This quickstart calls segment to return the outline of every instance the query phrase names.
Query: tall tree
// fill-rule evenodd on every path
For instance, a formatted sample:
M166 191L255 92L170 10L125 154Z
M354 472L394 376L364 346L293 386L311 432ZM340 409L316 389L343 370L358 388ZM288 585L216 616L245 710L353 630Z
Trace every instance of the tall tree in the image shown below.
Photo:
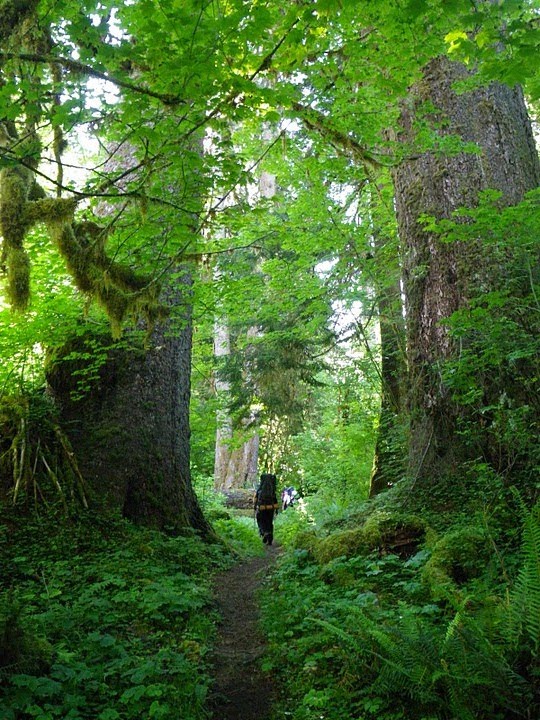
M37 221L45 224L78 289L105 310L117 338L126 322L145 320L150 347L126 350L125 341L108 352L98 340L90 351L99 366L97 384L89 384L86 399L73 400L69 369L82 370L68 360L50 367L49 380L62 410L83 468L93 487L134 520L162 528L189 525L208 532L191 488L189 472L189 403L191 332L189 283L183 259L196 244L205 183L197 141L199 116L186 127L177 108L187 102L178 93L177 81L163 72L156 81L155 62L145 41L156 31L164 48L174 40L166 13L160 27L147 25L140 5L120 9L113 3L89 3L83 8L58 4L53 10L45 3L2 2L5 41L1 70L3 168L0 173L0 227L3 235L2 258L8 269L7 293L14 308L24 312L30 300L30 268L26 246L30 229ZM93 121L103 146L113 147L111 154L86 171L82 186L65 180L62 156L69 130ZM81 199L96 198L95 211L74 217ZM49 149L57 169L55 178L42 164ZM203 25L193 13L189 20L201 29L202 43L208 41ZM52 198L38 181L42 177L57 190ZM74 357L81 360L81 347L70 340ZM10 109L8 101L19 92L22 101ZM197 95L199 106L192 111L197 114L207 98ZM133 36L139 40L137 52L132 52ZM188 55L199 42L192 37ZM72 47L77 48L78 60L72 59ZM100 80L98 91L89 79Z
M461 64L440 56L426 65L422 80L412 89L410 99L402 114L400 139L411 150L417 142L421 128L430 127L433 132L432 143L440 148L409 155L394 171L397 210L400 235L405 251L405 282L410 376L409 411L411 420L409 456L409 473L419 481L436 481L456 473L463 462L472 459L471 450L457 424L463 411L453 402L450 391L441 377L444 364L458 355L460 349L444 321L480 293L488 293L504 286L509 265L508 257L501 256L479 238L469 242L446 243L422 223L422 217L449 218L461 208L476 206L481 190L496 189L502 193L502 204L518 204L527 191L537 187L540 181L540 167L529 120L520 88L495 83L458 93L455 84L471 78L471 73ZM489 395L490 378L478 378ZM496 393L513 393L513 387L495 388Z
M149 526L172 530L188 525L208 533L209 529L202 515L191 487L189 460L189 418L191 335L191 321L189 314L190 273L187 268L183 284L174 288L176 319L159 323L151 337L149 347L143 346L141 337L113 345L106 337L89 334L68 343L48 367L48 383L61 410L61 417L79 461L79 466L95 500L121 511L128 518ZM84 369L84 357L99 354L107 356L82 394L77 387L77 380Z
M372 204L374 260L378 267L385 266L384 274L379 271L375 276L375 281L380 337L380 388L381 404L373 468L370 481L370 496L374 496L402 478L404 470L404 443L406 424L404 417L407 373L405 326L403 307L399 253L394 230L395 224L393 216L390 223L383 221L389 215L386 203ZM387 198L392 189L381 184L378 189L380 193L385 193Z

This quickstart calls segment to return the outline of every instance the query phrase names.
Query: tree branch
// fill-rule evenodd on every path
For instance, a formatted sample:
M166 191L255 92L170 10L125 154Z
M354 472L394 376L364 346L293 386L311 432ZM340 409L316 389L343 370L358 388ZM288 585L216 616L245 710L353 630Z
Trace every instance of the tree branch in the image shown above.
M384 164L352 137L328 125L328 118L320 112L295 101L292 108L299 114L301 119L308 128L317 132L322 136L328 139L336 146L355 160L359 160L367 171L377 170L383 167Z
M74 72L93 77L107 81L116 86L160 100L163 104L172 106L177 105L186 104L186 101L174 95L170 94L157 93L149 89L128 81L113 77L107 73L69 58L31 53L20 53L0 52L0 60L5 60L16 59L24 61L55 65L58 65Z

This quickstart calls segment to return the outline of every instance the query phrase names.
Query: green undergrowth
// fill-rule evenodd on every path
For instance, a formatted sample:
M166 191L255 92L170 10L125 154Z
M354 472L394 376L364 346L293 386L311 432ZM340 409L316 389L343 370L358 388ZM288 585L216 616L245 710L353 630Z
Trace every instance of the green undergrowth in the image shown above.
M231 515L229 518L220 518L213 521L213 526L216 531L229 547L242 557L251 556L263 555L265 550L257 531L253 517Z
M368 504L319 523L316 517L283 518L288 547L263 595L263 627L270 644L264 667L278 678L282 693L274 717L295 720L506 720L537 717L540 711L540 506L529 509L509 498L509 505L487 518L480 510L466 519L457 515L435 531L427 521L420 522L384 506L384 501ZM512 514L518 530L497 521Z
M180 717L187 720L206 718L204 707L210 681L206 657L215 635L216 618L211 603L211 574L231 562L231 554L224 545L205 544L194 534L172 537L133 526L119 519L104 519L88 514L68 522L49 519L15 519L11 513L0 525L0 552L3 568L0 596L0 717L4 720L71 720L82 719L103 720Z
M257 531L254 513L250 510L240 511L225 507L223 494L215 492L213 488L214 480L210 477L201 476L194 472L194 485L202 510L227 548L239 558L264 554L264 549Z

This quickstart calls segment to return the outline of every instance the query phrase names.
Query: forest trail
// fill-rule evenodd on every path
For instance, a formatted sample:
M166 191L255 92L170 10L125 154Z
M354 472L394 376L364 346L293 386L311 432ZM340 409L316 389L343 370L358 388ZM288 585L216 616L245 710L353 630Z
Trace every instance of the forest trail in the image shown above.
M274 563L279 552L279 547L266 547L264 555L238 564L215 578L216 606L222 618L216 647L213 654L213 668L214 684L211 690L210 705L213 720L264 720L269 717L275 688L271 679L261 671L260 663L265 647L265 641L258 628L259 612L255 595L265 578L265 571Z

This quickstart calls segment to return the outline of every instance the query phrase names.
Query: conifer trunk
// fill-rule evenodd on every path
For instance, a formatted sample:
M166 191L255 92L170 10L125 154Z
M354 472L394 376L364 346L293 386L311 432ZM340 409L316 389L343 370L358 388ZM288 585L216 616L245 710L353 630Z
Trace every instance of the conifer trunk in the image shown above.
M217 491L223 492L256 484L259 446L259 436L257 432L251 432L248 437L242 438L242 431L235 433L232 419L227 408L220 408L217 412L217 425L215 447L214 478L214 486ZM214 355L217 361L223 360L229 356L231 350L229 329L226 318L215 323L214 334ZM222 397L226 401L230 392L230 384L216 375L214 384L218 397Z
M402 417L405 374L404 351L404 341L405 331L404 327L399 279L397 277L392 284L378 290L378 300L381 354L381 404L373 468L370 483L370 497L374 496L401 478L403 470L402 426L403 422Z
M210 528L203 516L191 485L189 458L190 437L189 417L191 353L190 278L186 274L182 287L173 291L175 305L183 308L178 319L160 323L152 335L149 349L127 349L123 343L106 350L107 360L99 370L99 378L82 397L73 399L72 393L76 388L78 360L58 360L49 366L48 379L52 393L62 411L63 424L69 434L82 473L92 492L95 504L105 504L120 511L126 517L142 525L175 532L183 527L192 527L207 534ZM111 343L103 338L91 340L95 352L100 352ZM76 343L65 348L62 354L81 352Z
M441 376L442 363L457 356L458 349L443 321L465 305L471 295L499 288L506 269L480 238L476 244L443 243L436 234L425 230L419 220L422 214L449 219L455 209L476 206L479 192L488 188L500 190L505 204L515 204L540 183L540 168L530 124L520 88L494 84L457 94L451 85L469 75L463 65L438 57L426 67L423 78L413 89L401 116L401 141L409 146L409 156L395 169L394 180L400 239L404 250L404 277L408 342L410 439L408 455L409 474L416 481L432 481L451 476L463 461L470 459L470 450L457 430L460 409L454 404ZM425 119L436 126L439 137L457 136L478 146L480 152L415 152L416 124L423 109ZM425 115L427 103L435 107Z

